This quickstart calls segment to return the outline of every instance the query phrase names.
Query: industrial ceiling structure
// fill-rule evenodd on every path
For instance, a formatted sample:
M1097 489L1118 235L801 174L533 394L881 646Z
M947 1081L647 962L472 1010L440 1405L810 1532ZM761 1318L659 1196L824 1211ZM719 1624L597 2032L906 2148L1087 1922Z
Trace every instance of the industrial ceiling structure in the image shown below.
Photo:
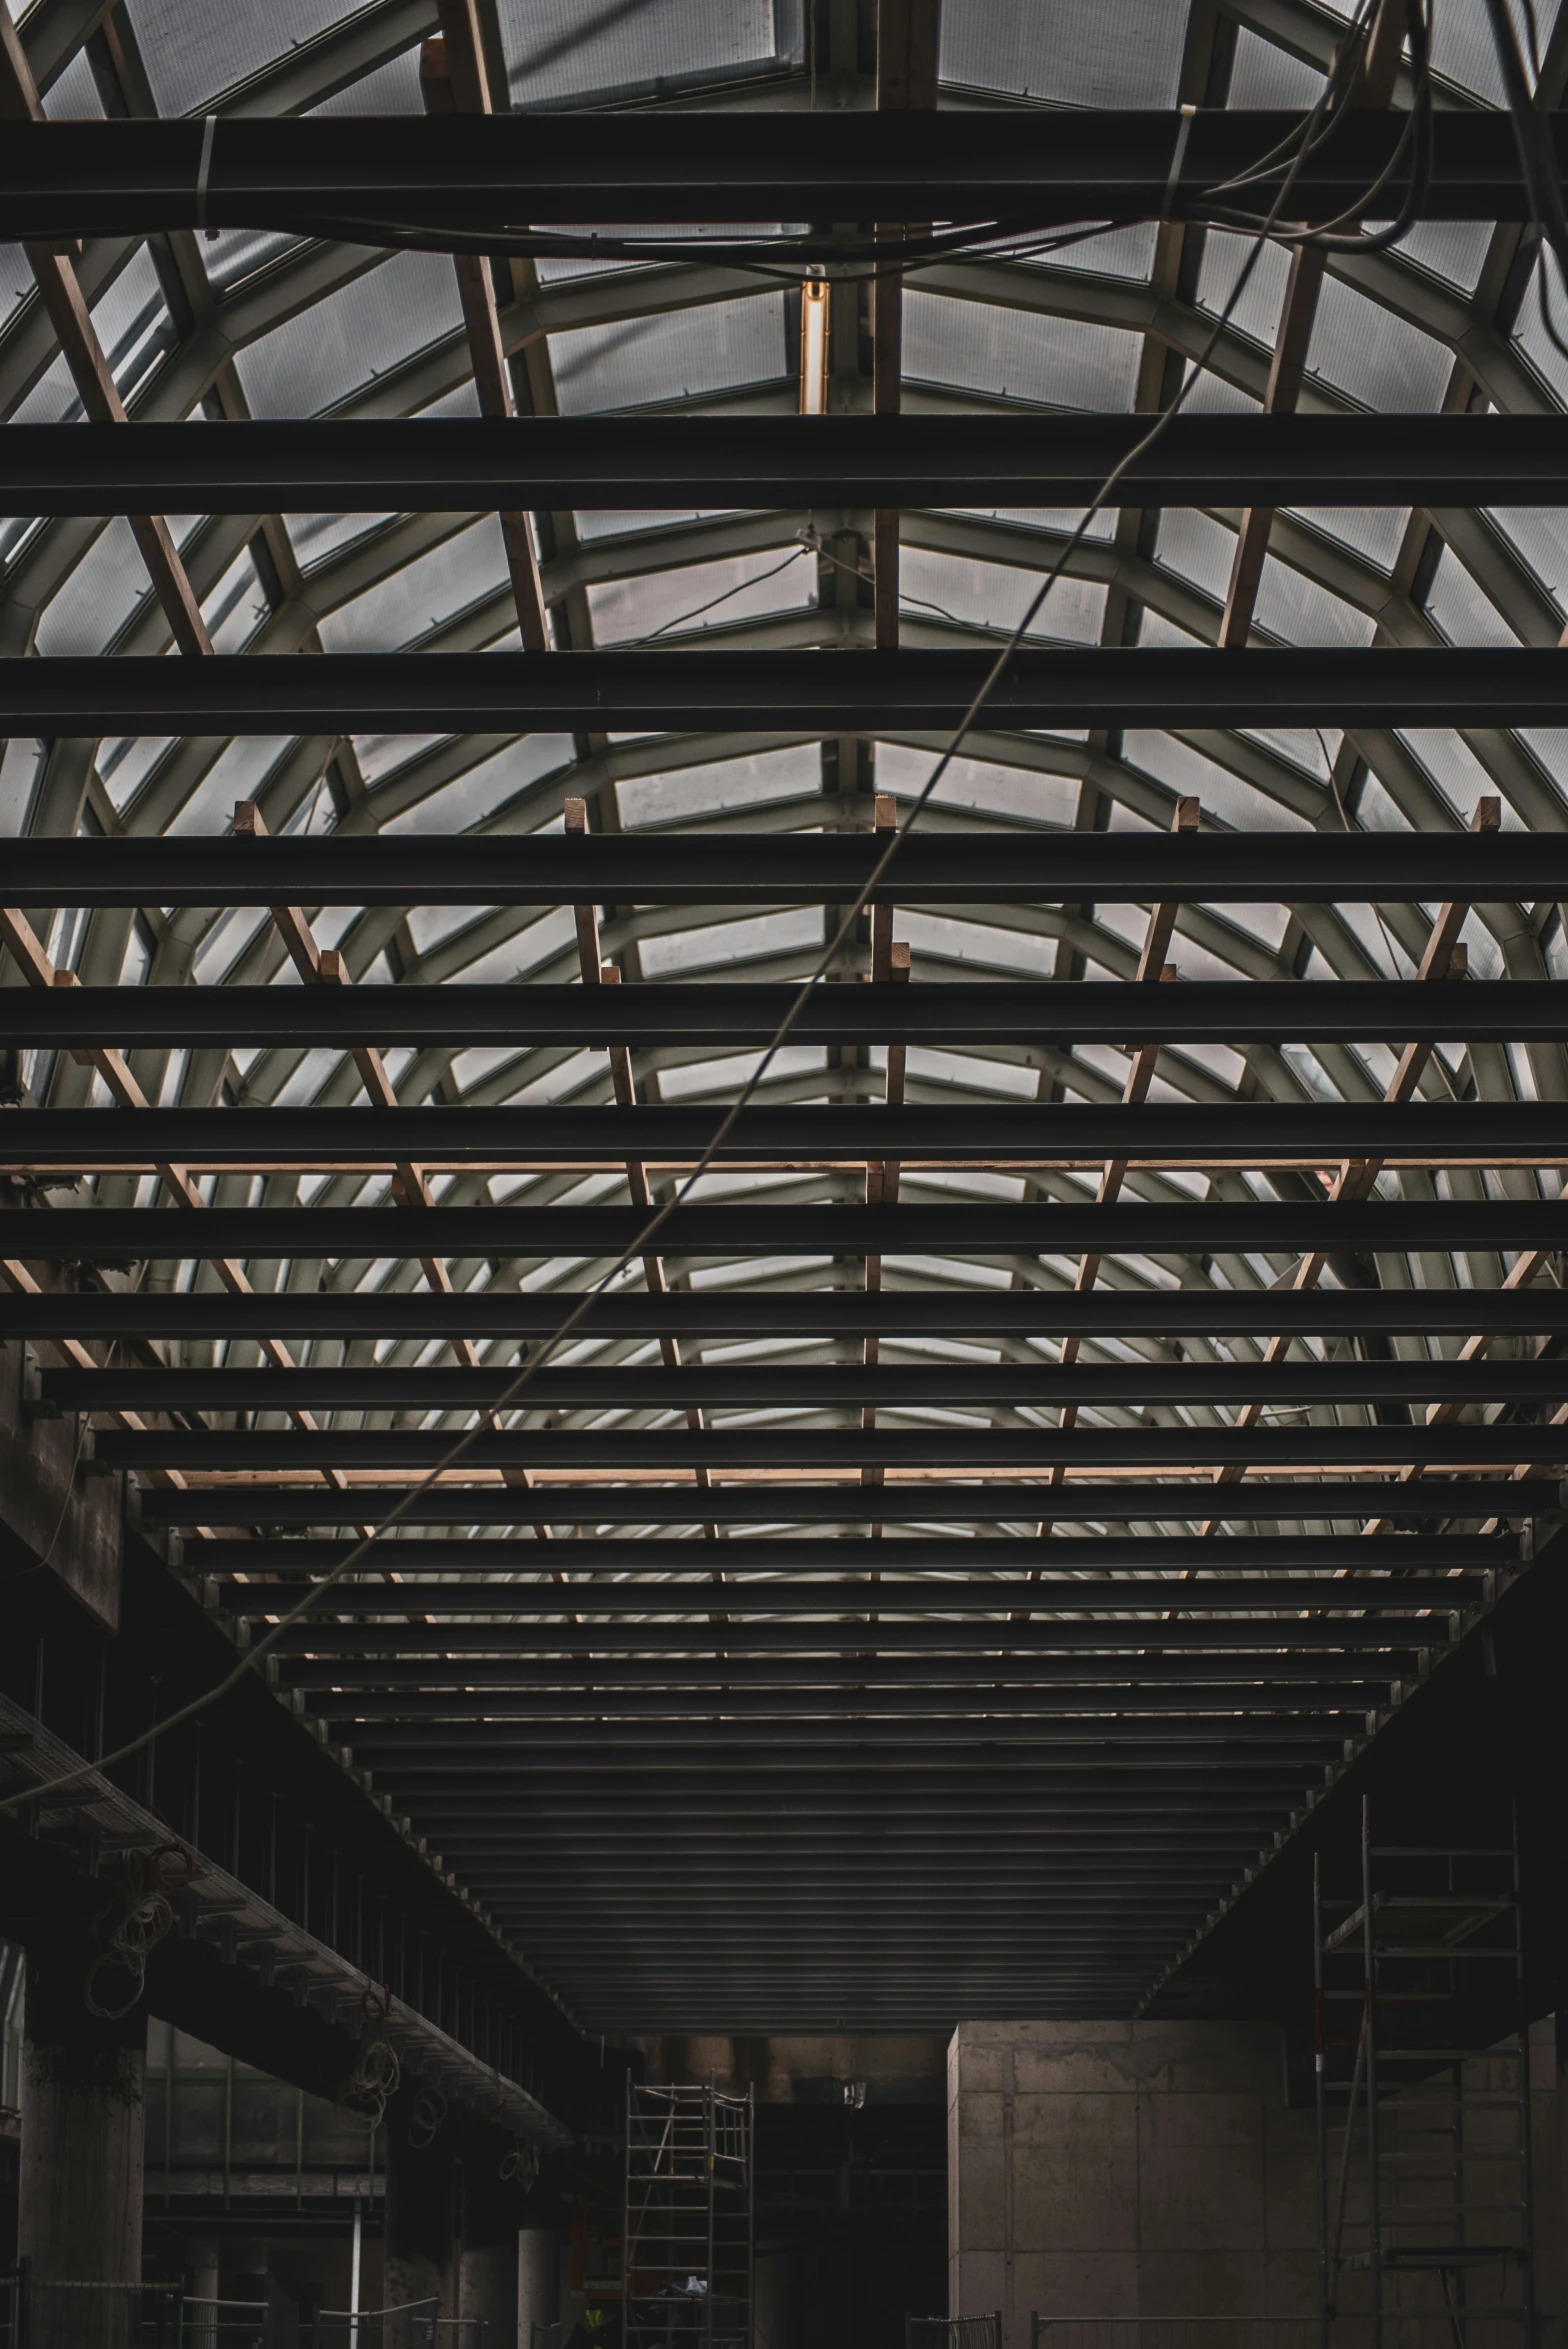
M1335 9L1297 0L915 0L368 0L190 10L174 0L37 0L0 25L0 500L2 1336L35 1349L41 1407L79 1415L94 1468L126 1472L138 1525L591 2031L937 2028L967 2017L1130 2013L1511 1576L1562 1492L1568 822L1568 360L1547 275L1568 32L1548 0L1500 46L1491 0Z

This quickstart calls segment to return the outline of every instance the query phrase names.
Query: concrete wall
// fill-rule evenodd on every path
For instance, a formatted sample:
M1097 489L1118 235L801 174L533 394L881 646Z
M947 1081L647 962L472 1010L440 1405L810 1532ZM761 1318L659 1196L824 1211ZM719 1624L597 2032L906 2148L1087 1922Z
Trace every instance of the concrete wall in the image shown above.
M1286 2105L1282 2036L1274 2026L1230 2023L1026 2022L961 2024L949 2047L949 2308L954 2315L1003 2309L1005 2349L1028 2349L1031 2310L1059 2316L1310 2314L1316 2310L1315 2125L1313 2114Z

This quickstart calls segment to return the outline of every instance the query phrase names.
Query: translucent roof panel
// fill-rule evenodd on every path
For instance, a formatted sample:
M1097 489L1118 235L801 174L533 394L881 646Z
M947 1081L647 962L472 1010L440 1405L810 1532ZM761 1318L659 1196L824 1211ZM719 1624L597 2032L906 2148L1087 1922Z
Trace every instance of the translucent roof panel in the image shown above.
M964 5L943 10L940 69L943 81L1048 103L1113 107L1159 107L1174 103L1186 35L1186 10L1174 0L1130 0L1110 11L1096 0L1062 0L1048 7L1035 0L966 0Z
M124 0L159 111L164 114L189 114L353 15L352 0L270 0L265 8L192 9L185 0Z
M643 96L668 88L742 79L784 70L799 60L802 49L801 0L645 0L631 9L620 0L498 0L513 103L520 107L551 108Z
M788 371L783 294L764 292L754 296L605 325L576 328L551 337L551 355L560 412L568 415L656 405L777 380Z

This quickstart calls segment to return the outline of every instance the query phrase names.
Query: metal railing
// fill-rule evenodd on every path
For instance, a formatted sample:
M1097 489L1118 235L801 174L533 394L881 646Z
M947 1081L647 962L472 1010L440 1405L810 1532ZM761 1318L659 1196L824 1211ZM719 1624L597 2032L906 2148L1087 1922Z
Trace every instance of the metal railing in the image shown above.
M955 2317L926 2317L905 2315L905 2349L1002 2349L1002 2316L1000 2310L983 2314Z
M1306 2349L1319 2330L1318 2315L1294 2316L1045 2317L1035 2314L1031 2322L1031 2349Z
M33 2277L25 2259L17 2268L0 2272L0 2349L286 2349L397 2349L498 2349L486 2318L442 2318L435 2297L379 2309L325 2310L302 2322L278 2303L189 2296L180 2283L51 2282Z
M311 2327L302 2329L302 2339L310 2349L437 2349L450 2344L455 2349L477 2349L484 2336L461 2330L463 2321L472 2324L483 2320L439 2320L439 2300L431 2298L381 2309L356 2311L322 2310Z

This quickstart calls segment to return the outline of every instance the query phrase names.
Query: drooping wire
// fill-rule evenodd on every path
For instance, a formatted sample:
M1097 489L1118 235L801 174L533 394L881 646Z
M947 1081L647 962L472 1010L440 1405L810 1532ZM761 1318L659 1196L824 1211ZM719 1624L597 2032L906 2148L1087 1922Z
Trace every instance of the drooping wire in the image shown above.
M284 233L403 250L435 250L454 254L635 264L710 262L775 274L791 263L790 275L830 260L851 276L912 272L952 258L1019 258L1065 248L1146 216L1060 229L1033 219L952 221L914 236L823 235L782 229L740 237L641 236L500 224L472 230L319 207L290 216ZM1324 241L1334 250L1381 250L1402 236L1420 209L1431 171L1430 0L1405 0L1415 99L1392 156L1368 188L1331 221L1300 229L1280 228L1277 206L1270 212L1270 233L1284 243ZM1325 93L1294 131L1231 177L1182 199L1176 217L1257 230L1260 216L1216 205L1215 199L1290 174L1293 183L1304 163L1331 139L1348 111L1344 104L1369 32L1373 0L1361 0L1327 78ZM1332 234L1345 222L1363 216L1413 147L1415 151L1406 198L1394 223L1339 243Z
M1530 209L1530 226L1537 241L1536 290L1542 328L1557 353L1568 361L1568 346L1553 314L1547 252L1549 247L1568 283L1568 219L1550 126L1539 110L1525 76L1507 0L1485 0ZM1537 85L1541 69L1539 38L1532 0L1523 0L1529 50Z
M815 989L823 982L907 837L924 812L1027 638L1042 607L1121 478L1153 447L1205 375L1294 187L1295 167L1287 170L1224 304L1170 403L1103 479L983 678L946 746L873 865L810 973L797 989L754 1068L692 1167L599 1280L582 1293L538 1350L454 1442L346 1552L340 1561L252 1643L222 1680L106 1755L0 1801L0 1814L30 1804L146 1751L171 1731L215 1706L271 1653L295 1626L364 1561L445 1475L456 1469L499 1414L512 1409L539 1373L588 1317L597 1301L632 1264L652 1251L659 1232L709 1171L786 1044ZM1327 89L1303 121L1302 142L1311 138L1330 102Z

